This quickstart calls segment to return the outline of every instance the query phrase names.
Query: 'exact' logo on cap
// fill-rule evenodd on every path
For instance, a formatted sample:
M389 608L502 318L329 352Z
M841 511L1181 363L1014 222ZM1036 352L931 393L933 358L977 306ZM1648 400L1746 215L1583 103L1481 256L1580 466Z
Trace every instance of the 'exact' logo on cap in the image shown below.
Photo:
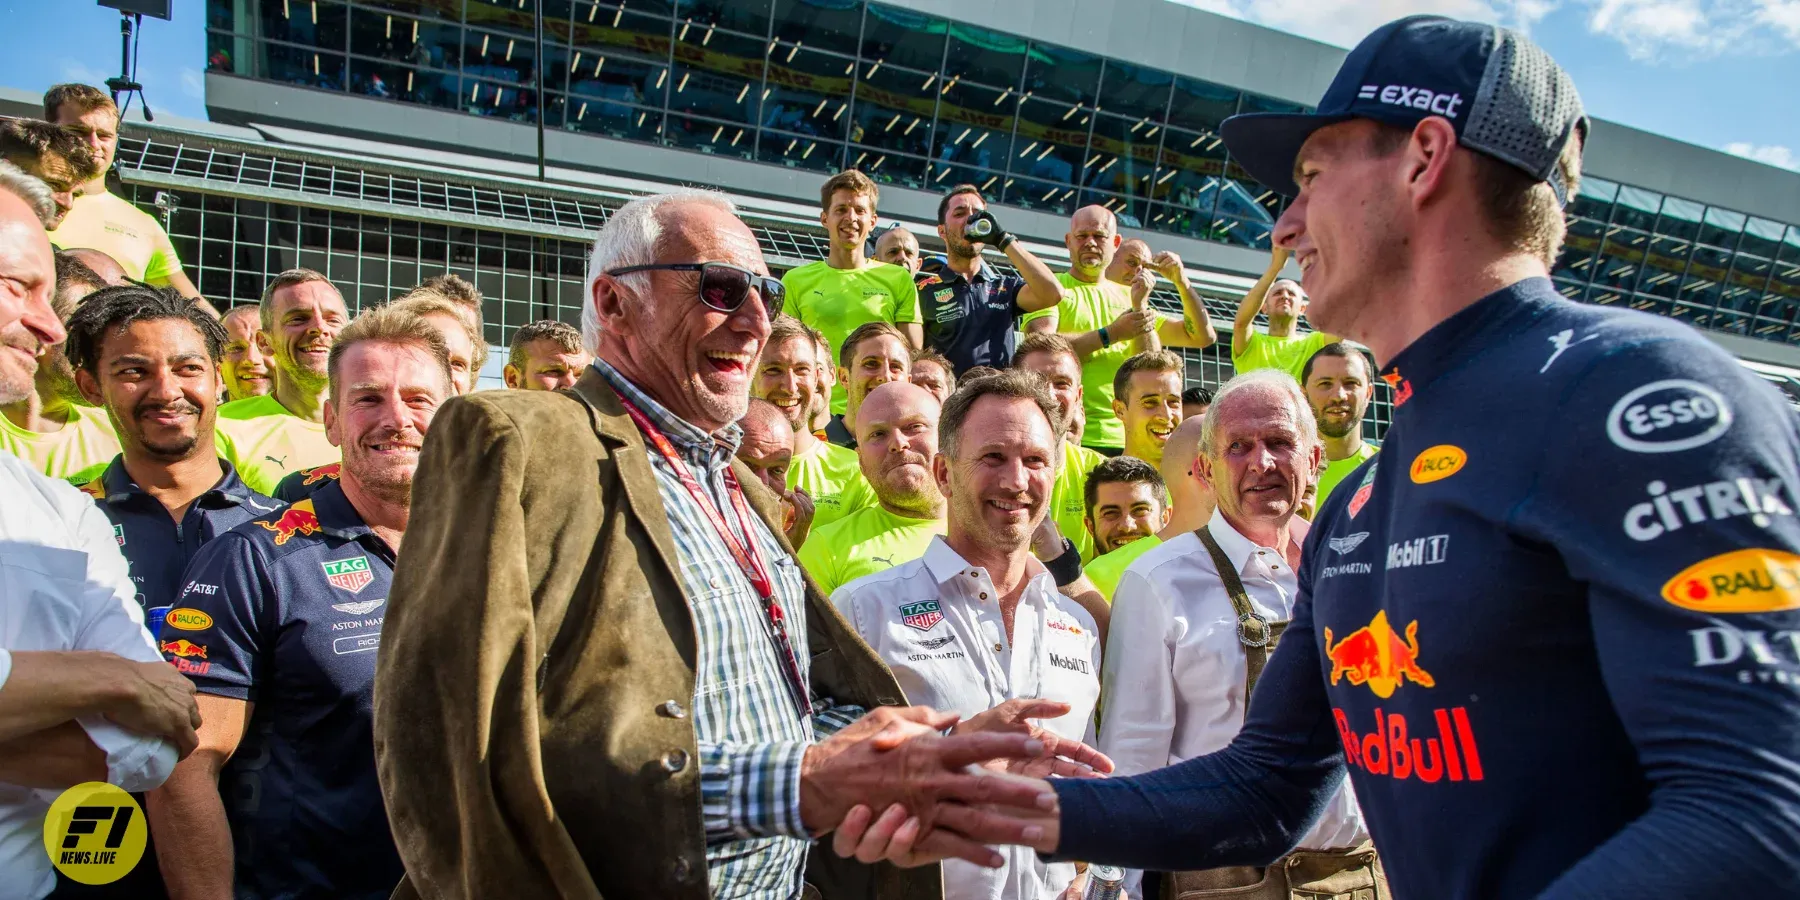
M1463 101L1459 93L1437 93L1425 88L1397 85L1378 86L1374 85L1362 85L1359 90L1358 99L1375 100L1384 104L1408 107L1441 115L1454 119L1457 115L1457 108Z

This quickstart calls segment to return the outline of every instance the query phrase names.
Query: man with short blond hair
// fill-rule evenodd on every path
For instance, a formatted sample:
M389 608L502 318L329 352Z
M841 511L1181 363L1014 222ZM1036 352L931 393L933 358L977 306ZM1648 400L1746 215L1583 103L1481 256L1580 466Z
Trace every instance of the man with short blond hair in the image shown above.
M454 300L432 288L419 288L399 298L391 304L417 315L443 332L449 350L454 395L465 394L472 390L490 352L481 331L480 322L467 304Z
M292 892L367 899L388 894L405 873L389 831L372 754L372 710L377 655L392 574L410 518L413 480L422 446L440 405L452 395L448 351L439 328L403 308L387 305L358 316L337 335L326 366L330 389L324 412L330 441L344 449L340 476L303 499L245 523L207 543L188 566L179 603L192 616L179 641L165 641L163 653L197 685L202 711L201 746L149 799L148 816L162 846L181 850L164 856L163 873L174 896L271 896ZM247 779L255 791L233 789Z
M895 326L908 350L924 345L917 292L909 270L865 256L866 242L875 225L879 188L864 173L850 168L828 178L821 187L821 220L829 245L828 258L790 269L782 278L788 297L786 312L823 334L834 358L841 354L848 335L867 323L882 322ZM848 402L846 388L840 384L831 391L830 405L833 415L844 416Z
M556 320L540 320L516 329L510 344L508 361L502 373L507 388L525 390L560 390L572 386L593 359L582 345L580 332L572 326Z
M857 425L858 409L868 393L882 384L909 379L913 352L904 334L889 322L868 322L853 331L844 339L838 354L837 383L844 393L846 401L843 414L834 418L826 428L828 440L852 449L856 448L860 430Z
M55 231L71 212L76 197L100 169L99 163L85 144L73 134L46 121L19 118L0 121L0 158L41 180L50 188L57 212L50 222L51 238L56 241Z
M1012 362L1012 368L1032 372L1044 380L1065 421L1081 412L1084 388L1082 382L1083 372L1079 356L1066 338L1052 331L1028 334L1020 344ZM1075 440L1065 440L1051 500L1051 517L1062 536L1073 542L1085 564L1096 556L1093 539L1085 525L1085 487L1088 474L1106 458L1101 453L1082 446Z
M1138 354L1124 361L1113 377L1114 392L1113 411L1122 425L1124 433L1124 455L1141 459L1154 468L1161 464L1164 445L1184 415L1181 396L1186 364L1179 355L1170 351L1160 350Z
M98 170L83 184L68 216L50 236L59 247L92 247L116 259L131 279L174 288L184 296L200 300L200 293L186 274L170 238L156 218L107 190L106 175L116 156L121 121L118 108L107 93L89 85L72 83L55 85L43 95L44 119L76 135L88 146ZM202 308L215 312L204 300Z

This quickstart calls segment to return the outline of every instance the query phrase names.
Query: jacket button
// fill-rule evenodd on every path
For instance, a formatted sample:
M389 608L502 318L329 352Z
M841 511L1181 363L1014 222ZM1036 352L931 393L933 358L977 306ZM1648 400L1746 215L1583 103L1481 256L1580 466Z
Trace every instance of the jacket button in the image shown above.
M900 704L899 698L888 696L881 696L877 698L877 704L881 706L896 706Z
M673 879L678 882L686 881L692 873L692 866L686 857L677 857L671 864L670 868Z
M671 774L680 772L686 768L689 760L688 754L684 750L676 749L666 752L661 758L661 763L664 769Z
M663 716L675 719L685 718L687 713L683 706L678 702L674 700L668 700L658 705L657 712Z

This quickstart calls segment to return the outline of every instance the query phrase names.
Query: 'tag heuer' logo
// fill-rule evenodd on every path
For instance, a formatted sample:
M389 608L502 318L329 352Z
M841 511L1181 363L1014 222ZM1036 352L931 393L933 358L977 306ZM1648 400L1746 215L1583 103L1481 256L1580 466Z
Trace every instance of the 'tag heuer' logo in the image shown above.
M258 525L274 534L273 542L277 545L282 545L296 533L309 536L319 531L320 527L311 499L305 499L294 504L282 512L273 523L257 520Z
M1673 605L1705 613L1750 613L1800 609L1800 555L1774 549L1750 548L1714 556L1692 565L1665 583L1661 596Z
M1410 476L1413 483L1424 484L1449 478L1461 470L1467 461L1467 453L1458 446L1444 444L1430 447L1415 457L1410 469Z
M1369 625L1360 628L1334 643L1330 627L1324 629L1325 651L1333 666L1329 678L1333 686L1346 676L1352 685L1367 685L1375 695L1384 699L1389 698L1404 681L1409 680L1423 687L1435 687L1435 679L1418 664L1419 646L1416 639L1418 624L1416 619L1407 625L1404 640L1391 629L1385 611L1379 611Z
M937 600L928 600L900 605L903 624L920 631L928 631L944 619Z
M359 555L348 559L324 561L322 566L328 582L335 587L353 593L358 593L374 581L374 577L366 556Z
M1352 496L1347 507L1348 514L1353 519L1361 512L1372 496L1373 484L1380 461L1371 464Z

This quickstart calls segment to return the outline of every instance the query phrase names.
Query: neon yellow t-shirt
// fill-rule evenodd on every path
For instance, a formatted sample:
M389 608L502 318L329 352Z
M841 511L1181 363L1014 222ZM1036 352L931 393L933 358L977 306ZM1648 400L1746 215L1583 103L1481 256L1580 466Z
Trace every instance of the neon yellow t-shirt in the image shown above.
M1234 373L1242 374L1259 369L1274 368L1286 371L1298 382L1307 361L1315 352L1333 340L1331 335L1316 331L1297 337L1277 338L1253 330L1250 335L1244 353L1233 357Z
M1153 534L1134 541L1113 551L1100 556L1084 567L1084 572L1109 604L1113 601L1113 594L1124 572L1130 564L1145 553L1162 543L1160 538Z
M77 198L61 225L49 234L50 241L60 249L88 248L106 253L119 263L129 277L155 284L166 284L172 275L181 271L182 266L172 242L156 218L109 191Z
M793 459L787 471L787 485L789 489L804 489L815 504L814 529L833 523L853 511L877 504L872 489L861 472L857 452L822 441L815 441L813 448L803 455Z
M1094 546L1092 536L1085 526L1085 487L1088 474L1106 458L1094 450L1071 444L1064 440L1064 458L1053 483L1050 514L1064 537L1072 541L1085 564L1094 558Z
M80 484L97 477L122 449L106 410L75 404L71 409L75 416L57 432L39 433L21 429L4 416L0 416L0 448L13 454L44 475Z
M896 515L877 504L848 514L826 528L813 531L797 554L798 561L828 595L849 582L922 556L934 536L947 533L944 519L923 520Z
M782 279L787 295L785 311L821 333L831 349L831 365L835 366L842 343L855 328L874 321L885 321L896 324L921 322L917 292L911 275L904 267L869 259L862 269L840 271L822 260L789 270ZM831 399L831 412L841 415L846 411L847 393L841 383L834 386Z
M1344 459L1329 462L1321 474L1317 488L1315 509L1322 507L1332 490L1364 461L1376 454L1378 447L1365 441L1356 453Z
M1089 356L1082 365L1083 402L1086 423L1082 441L1084 446L1121 450L1124 440L1123 426L1113 411L1113 379L1122 363L1135 353L1134 341L1121 339ZM1063 334L1082 334L1106 326L1131 307L1129 288L1103 279L1095 283L1082 282L1066 271L1057 277L1064 290L1064 299L1055 307L1025 315L1022 322L1053 315L1057 323L1056 332ZM1155 315L1157 327L1163 320L1160 315Z
M254 491L272 496L281 479L292 472L340 461L342 452L327 439L324 424L303 420L289 412L273 394L227 402L218 408L217 425L221 455L236 468L241 479Z

